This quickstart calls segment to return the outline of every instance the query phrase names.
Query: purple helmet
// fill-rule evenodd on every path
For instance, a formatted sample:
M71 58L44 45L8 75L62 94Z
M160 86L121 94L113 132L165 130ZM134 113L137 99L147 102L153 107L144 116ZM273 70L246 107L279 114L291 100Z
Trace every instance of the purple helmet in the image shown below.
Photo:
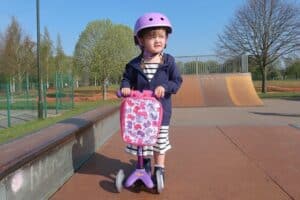
M160 13L147 13L137 19L134 29L134 36L137 36L140 30L141 31L143 29L153 27L165 27L167 28L167 32L170 33L172 32L172 26L168 18L164 15Z

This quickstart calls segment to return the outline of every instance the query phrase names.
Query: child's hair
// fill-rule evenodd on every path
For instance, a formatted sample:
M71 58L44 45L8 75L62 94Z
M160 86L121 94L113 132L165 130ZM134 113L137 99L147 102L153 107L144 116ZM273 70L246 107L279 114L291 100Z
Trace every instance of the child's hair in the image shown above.
M166 27L149 27L151 28L146 28L141 30L141 31L138 32L137 36L138 38L142 38L146 35L153 31L161 29L164 29L166 32L166 36L168 36L169 32L169 31Z

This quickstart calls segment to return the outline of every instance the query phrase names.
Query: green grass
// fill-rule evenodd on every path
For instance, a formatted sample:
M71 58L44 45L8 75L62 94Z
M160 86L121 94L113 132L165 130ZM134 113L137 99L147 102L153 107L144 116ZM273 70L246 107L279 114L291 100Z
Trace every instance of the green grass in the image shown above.
M21 137L31 133L54 124L62 120L78 115L87 111L92 110L100 106L102 106L114 104L118 104L120 102L117 100L109 100L107 101L91 102L77 103L75 104L75 108L71 110L67 111L62 114L58 116L52 117L50 117L44 120L36 120L24 123L25 124L19 124L7 129L0 130L0 144L6 143L7 142L13 139Z
M260 98L273 98L292 99L296 100L300 99L300 92L289 92L291 91L283 92L273 92L261 93L261 81L253 81L253 83L255 87ZM300 88L300 80L268 80L267 82L267 86L275 86L285 88Z
M264 98L282 99L299 100L300 100L300 92L272 92L264 93L258 92L258 96L261 98L266 99Z
M267 82L267 86L277 86L287 88L299 88L300 86L300 79L298 80L268 80ZM255 87L261 87L261 81L253 81Z

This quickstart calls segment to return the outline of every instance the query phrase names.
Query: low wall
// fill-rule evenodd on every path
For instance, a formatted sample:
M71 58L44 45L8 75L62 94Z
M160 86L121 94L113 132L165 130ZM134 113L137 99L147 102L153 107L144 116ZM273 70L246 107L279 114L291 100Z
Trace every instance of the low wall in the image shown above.
M119 106L105 106L69 119L59 122L54 125L6 144L0 145L0 200L37 199L47 199L63 184L73 175L74 171L80 167L102 144L106 142L108 138L119 130Z

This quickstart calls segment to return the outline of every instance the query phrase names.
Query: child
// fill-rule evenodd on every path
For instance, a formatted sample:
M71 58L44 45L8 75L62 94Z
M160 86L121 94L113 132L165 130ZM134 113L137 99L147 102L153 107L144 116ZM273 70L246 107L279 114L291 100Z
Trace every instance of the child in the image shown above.
M156 170L160 170L162 174L164 174L165 164L165 152L171 148L168 137L171 114L172 110L171 99L171 95L176 93L180 87L182 82L182 78L178 69L172 56L162 52L166 47L168 36L172 31L172 27L170 22L166 16L160 13L147 13L140 17L136 22L134 30L134 38L135 44L139 46L141 50L141 54L129 62L126 66L121 83L121 95L128 96L131 90L137 90L141 91L146 90L152 90L163 106L163 118L160 131L156 145L152 147L143 147L143 155L146 156L153 155L153 150L154 152L155 175ZM128 145L125 151L137 155L137 147L132 145Z

